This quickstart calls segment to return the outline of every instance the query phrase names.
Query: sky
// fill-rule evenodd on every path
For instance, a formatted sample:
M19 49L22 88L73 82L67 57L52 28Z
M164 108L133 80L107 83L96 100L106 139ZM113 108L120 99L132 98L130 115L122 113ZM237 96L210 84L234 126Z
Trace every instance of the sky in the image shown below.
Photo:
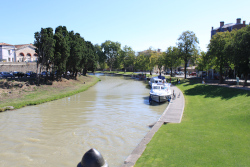
M237 18L241 18L241 22L246 21L246 25L250 23L250 0L212 0L208 1L196 0L180 0L176 1L170 0L69 0L14 0L8 1L2 0L0 4L1 23L0 26L0 43L6 43L14 45L34 43L34 33L39 31L43 28L51 27L55 30L57 26L66 26L68 31L73 31L80 34L86 41L90 41L93 44L100 44L108 40L121 43L122 48L126 45L130 47L137 52L152 48L153 50L160 49L165 52L169 46L177 46L178 39L183 32L188 30L194 32L199 41L199 47L201 51L206 51L211 37L211 27L218 28L221 20L226 23L235 23Z

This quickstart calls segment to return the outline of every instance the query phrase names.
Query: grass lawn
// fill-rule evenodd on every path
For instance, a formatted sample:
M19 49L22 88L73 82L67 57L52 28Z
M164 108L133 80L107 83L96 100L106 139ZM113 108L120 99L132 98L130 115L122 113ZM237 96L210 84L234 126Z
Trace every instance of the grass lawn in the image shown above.
M190 167L197 166L226 167L230 166L235 167L243 167L250 166L250 91L214 86L186 82L178 86L184 94L185 98L185 109L181 124L170 124L163 125L155 135L147 147L143 154L136 163L135 167L153 167L151 166L162 167L168 166L181 167L185 166Z

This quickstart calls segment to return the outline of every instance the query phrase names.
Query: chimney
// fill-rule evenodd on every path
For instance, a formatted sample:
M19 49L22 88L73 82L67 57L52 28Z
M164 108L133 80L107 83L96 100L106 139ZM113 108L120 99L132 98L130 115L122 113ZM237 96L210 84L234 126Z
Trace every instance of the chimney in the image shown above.
M224 21L221 21L220 23L220 27L224 26Z
M243 21L243 26L245 26L245 21Z
M213 31L213 26L212 29Z
M236 22L237 21L236 23L239 24L241 23L241 18L237 18Z

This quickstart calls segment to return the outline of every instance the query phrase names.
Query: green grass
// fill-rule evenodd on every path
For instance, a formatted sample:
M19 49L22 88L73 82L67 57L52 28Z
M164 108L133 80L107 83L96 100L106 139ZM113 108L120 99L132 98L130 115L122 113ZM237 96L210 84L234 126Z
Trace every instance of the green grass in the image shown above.
M16 109L27 106L31 105L35 105L59 99L73 95L84 91L95 84L99 81L99 78L98 78L94 76L89 76L93 78L91 79L85 84L83 84L83 81L78 83L72 83L75 85L73 85L59 89L47 87L45 89L41 88L43 87L43 85L38 88L33 92L29 93L26 95L20 98L10 99L6 102L1 102L0 105L1 111L3 111L3 108L7 106L12 106ZM78 80L83 80L83 76L82 78L78 77Z
M250 91L247 91L216 86L211 86L193 83L184 83L178 86L185 95L185 109L181 124L169 124L163 125L155 135L147 147L143 154L136 163L136 167L154 167L152 166L161 167L166 166L183 167L181 166L192 167L197 166L226 167L230 166L235 167L243 167L250 166L250 95Z

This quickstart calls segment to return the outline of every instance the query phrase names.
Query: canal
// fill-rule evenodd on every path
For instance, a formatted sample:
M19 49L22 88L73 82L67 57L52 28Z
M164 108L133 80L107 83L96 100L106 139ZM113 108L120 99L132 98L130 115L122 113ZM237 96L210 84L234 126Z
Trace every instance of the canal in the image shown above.
M92 148L97 149L103 156L110 167L117 167L122 165L124 161L146 134L150 130L148 125L157 121L167 106L167 103L149 105L148 98L150 89L147 86L147 82L125 77L109 76L99 75L101 81L86 91L66 98L34 106L30 106L16 110L0 113L0 167L20 166L31 167L37 166L42 167L62 167L77 166L85 152Z

